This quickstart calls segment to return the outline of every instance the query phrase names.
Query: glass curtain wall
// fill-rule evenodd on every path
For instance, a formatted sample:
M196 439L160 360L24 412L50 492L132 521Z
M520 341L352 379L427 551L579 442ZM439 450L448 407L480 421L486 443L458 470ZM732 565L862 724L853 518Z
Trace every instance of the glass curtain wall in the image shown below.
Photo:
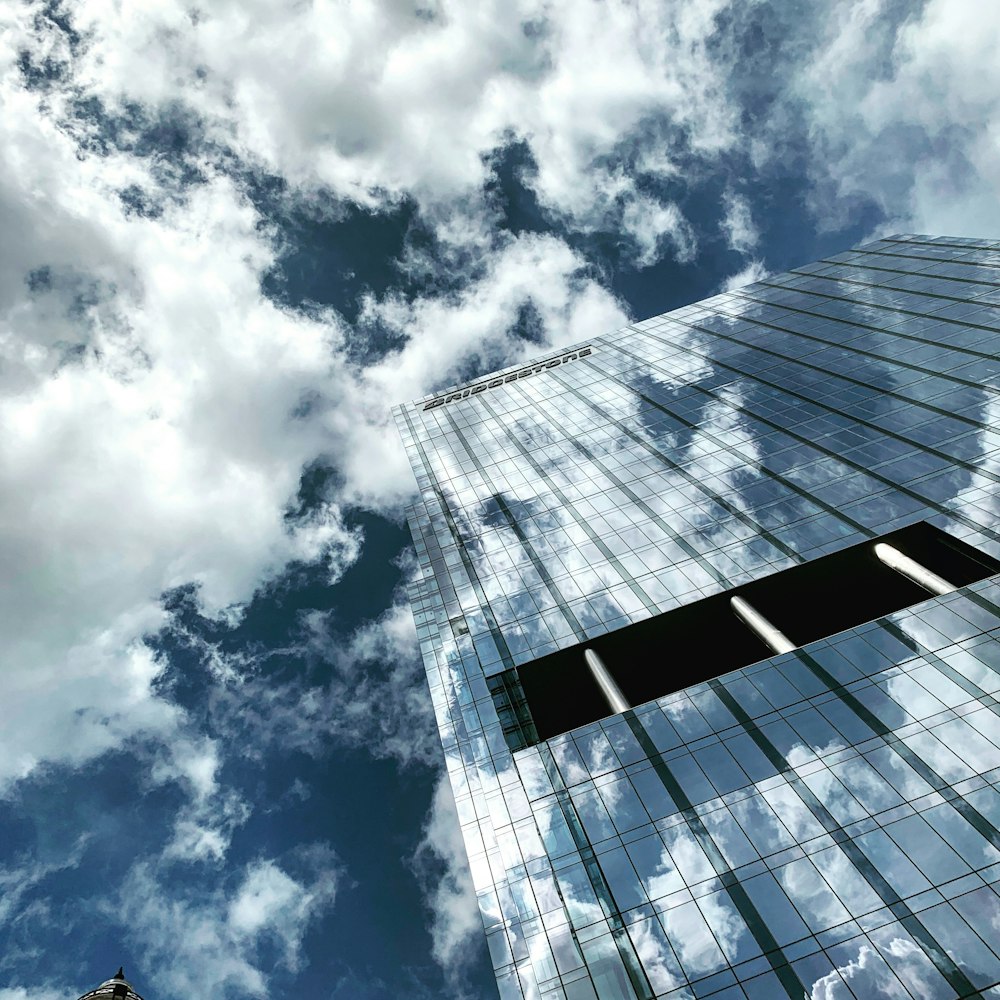
M395 414L419 485L419 501L407 512L419 563L410 596L446 760L501 998L554 1000L946 998L1000 994L1000 587L989 578L732 671L706 633L682 647L649 648L642 670L662 673L663 696L540 742L517 669L547 655L923 521L995 559L1000 549L1000 242L898 235L623 328L600 338L398 408ZM704 682L677 690L688 669L676 656L700 657ZM564 698L579 694L570 676Z

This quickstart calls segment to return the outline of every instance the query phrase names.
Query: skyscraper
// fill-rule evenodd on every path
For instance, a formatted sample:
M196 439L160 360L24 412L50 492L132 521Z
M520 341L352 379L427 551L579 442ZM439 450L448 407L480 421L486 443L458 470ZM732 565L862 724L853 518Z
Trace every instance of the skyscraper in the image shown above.
M396 409L397 420L419 485L419 500L408 512L419 568L410 599L501 998L579 999L978 997L1000 982L1000 586L1000 266L1000 242L899 235L729 292Z

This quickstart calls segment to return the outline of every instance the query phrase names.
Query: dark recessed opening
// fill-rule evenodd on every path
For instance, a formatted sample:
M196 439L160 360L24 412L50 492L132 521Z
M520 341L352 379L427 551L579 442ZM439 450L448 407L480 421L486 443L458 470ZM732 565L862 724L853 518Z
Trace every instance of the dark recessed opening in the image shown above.
M799 646L927 600L932 594L885 565L874 554L875 541L887 542L959 588L1000 572L999 562L924 522L783 571L559 651L518 667L516 672L539 739L546 739L613 713L584 664L583 651L592 647L600 656L631 705L640 704L774 655L773 651L732 612L729 598L740 595Z

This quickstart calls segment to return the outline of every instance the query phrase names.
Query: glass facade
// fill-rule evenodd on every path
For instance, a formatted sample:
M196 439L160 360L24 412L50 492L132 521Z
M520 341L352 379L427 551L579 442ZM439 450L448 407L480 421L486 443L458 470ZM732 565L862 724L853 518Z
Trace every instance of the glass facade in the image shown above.
M501 998L561 1000L933 998L1000 994L1000 585L988 578L734 671L707 631L683 649L710 679L676 690L686 671L670 645L651 650L642 670L661 673L663 696L541 741L517 671L542 657L923 521L996 559L1000 546L1000 242L899 235L624 328L572 349L396 409L397 418L419 485L419 502L408 511L419 567L410 599ZM794 636L794 620L774 622ZM571 677L562 697L577 697Z

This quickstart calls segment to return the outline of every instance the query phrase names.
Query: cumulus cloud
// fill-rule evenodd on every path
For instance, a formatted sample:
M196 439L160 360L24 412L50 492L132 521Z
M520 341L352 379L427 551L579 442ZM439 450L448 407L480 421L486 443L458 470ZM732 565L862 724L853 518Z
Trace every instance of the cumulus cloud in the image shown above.
M557 239L514 239L457 301L385 299L368 305L368 314L407 333L405 350L366 373L347 362L339 320L331 314L308 317L280 309L261 294L260 277L276 260L277 246L237 184L206 162L202 180L150 213L131 213L118 197L123 180L157 189L153 165L125 150L86 152L64 120L72 95L134 84L137 101L162 98L121 67L123 39L160 28L169 8L119 20L96 3L73 13L94 29L84 55L72 57L73 86L60 93L58 73L43 92L25 89L11 55L2 69L5 111L0 217L24 239L4 242L0 284L0 347L4 361L1 551L7 568L0 611L7 641L0 784L18 780L45 760L79 764L139 733L168 742L185 729L184 714L155 690L165 666L144 641L166 624L159 595L192 582L206 614L226 615L290 562L326 560L332 580L358 555L360 541L331 497L300 517L290 516L303 468L322 458L345 471L344 498L397 504L412 486L389 416L388 406L479 360L497 363L520 350L509 333L526 302L539 309L546 337L563 342L621 318L615 301L584 273L584 262ZM12 38L56 63L70 43L43 18L32 21L28 8L3 14Z
M77 77L110 107L130 100L162 108L181 100L197 114L212 138L298 185L325 188L356 201L374 205L409 194L436 204L479 190L488 170L484 156L511 139L526 143L536 166L532 182L547 207L587 226L633 186L609 161L626 140L633 144L632 156L649 176L672 175L681 150L715 151L731 142L737 125L713 60L710 41L725 0L696 4L586 0L571 7L526 0L470 6L450 0L429 3L299 3L202 4L195 18L181 2L169 2L141 12L119 12L109 0L86 0L73 6L73 21L84 40L74 56Z
M873 200L885 217L880 230L995 236L1000 230L1000 210L996 196L996 178L1000 172L1000 149L995 124L1000 116L1000 69L992 55L1000 41L1000 10L968 0L929 0L917 8L887 0L866 0L862 3L842 2L827 6L815 32L820 45L791 73L791 94L800 99L812 147L809 165L815 184L810 196L819 221L836 226L863 199Z
M303 467L324 458L345 472L341 501L396 505L411 486L405 461L389 424L387 405L471 372L515 361L538 349L511 334L525 306L537 312L546 343L556 347L617 326L627 318L578 254L556 237L525 234L494 245L476 201L494 149L513 140L526 144L533 166L522 176L552 213L581 229L612 225L632 237L641 264L693 253L694 233L678 206L635 188L635 178L677 178L679 149L711 157L743 142L712 44L725 4L592 5L563 10L525 2L482 10L445 2L427 8L323 5L241 8L209 3L193 19L179 3L113 15L104 0L87 0L72 9L73 35L30 4L4 11L4 27L25 64L41 68L29 89L11 54L2 68L5 111L0 215L21 238L0 248L0 319L2 323L5 525L1 544L9 570L3 598L12 682L0 776L9 783L48 759L79 763L139 732L168 739L184 724L177 709L153 692L163 666L142 641L162 626L161 592L194 581L210 614L238 605L291 560L328 559L334 577L359 551L334 501L297 520L287 518ZM845 18L835 10L806 62L780 66L809 124L822 217L833 219L824 191L842 199L866 185L889 215L947 230L965 218L989 225L995 146L979 123L992 120L996 89L976 70L997 26L987 13L975 34L960 29L966 4L929 3L905 24L883 0L868 0ZM457 294L367 298L361 320L398 333L404 347L365 371L346 362L341 321L332 313L307 316L279 309L260 294L260 281L278 251L258 213L224 171L224 148L299 185L378 206L413 196L447 239L474 246L480 265ZM193 183L180 190L163 159L141 155L120 123L116 142L98 144L103 119L80 116L84 96L107 114L187 115L200 139L187 154ZM751 253L758 239L746 199L729 191L722 225L732 248ZM54 725L37 727L39 681L58 675L60 695L43 709ZM755 260L725 283L727 290L764 276L763 265ZM145 212L121 197L135 188L153 200Z
M666 245L672 245L676 259L687 261L694 256L696 241L693 229L676 205L662 203L645 195L640 194L627 199L622 216L622 227L632 236L638 247L637 263L641 266L653 265L662 256Z
M166 739L183 725L181 713L153 690L163 666L143 640L165 623L159 597L167 589L194 581L209 614L245 600L288 561L328 559L332 577L357 553L357 538L344 528L337 508L327 505L298 520L287 516L303 466L320 452L325 434L320 421L297 418L304 393L326 378L337 334L335 326L283 313L261 297L258 274L274 256L251 207L230 181L218 175L154 218L127 214L115 194L121 180L143 173L145 166L123 155L81 156L73 138L60 129L47 103L21 87L10 55L0 77L6 109L0 208L5 230L24 238L4 241L0 286L0 350L3 356L2 526L0 544L6 566L0 610L7 646L0 786L24 776L44 759L79 764L137 732Z
M5 746L0 780L23 777L39 759L85 760L133 732L168 734L178 726L178 712L152 693L161 665L142 640L163 625L160 594L193 580L209 613L248 599L259 584L291 560L328 559L332 577L357 554L357 539L343 527L338 510L329 506L296 523L285 516L303 467L320 449L320 427L293 416L306 384L322 376L328 366L327 331L269 310L256 291L246 300L212 243L213 237L239 255L239 243L205 220L204 231L182 235L163 226L131 242L134 268L144 259L146 286L140 302L120 302L119 319L133 345L126 351L101 329L79 331L86 339L79 357L65 365L9 313L14 351L31 354L32 386L7 395L0 404L9 433L3 443L5 515L0 544L9 570L1 602L12 684L2 712ZM189 260L174 270L171 249ZM187 269L202 256L201 278ZM176 333L181 341L169 346L161 338ZM51 722L36 724L41 711Z

